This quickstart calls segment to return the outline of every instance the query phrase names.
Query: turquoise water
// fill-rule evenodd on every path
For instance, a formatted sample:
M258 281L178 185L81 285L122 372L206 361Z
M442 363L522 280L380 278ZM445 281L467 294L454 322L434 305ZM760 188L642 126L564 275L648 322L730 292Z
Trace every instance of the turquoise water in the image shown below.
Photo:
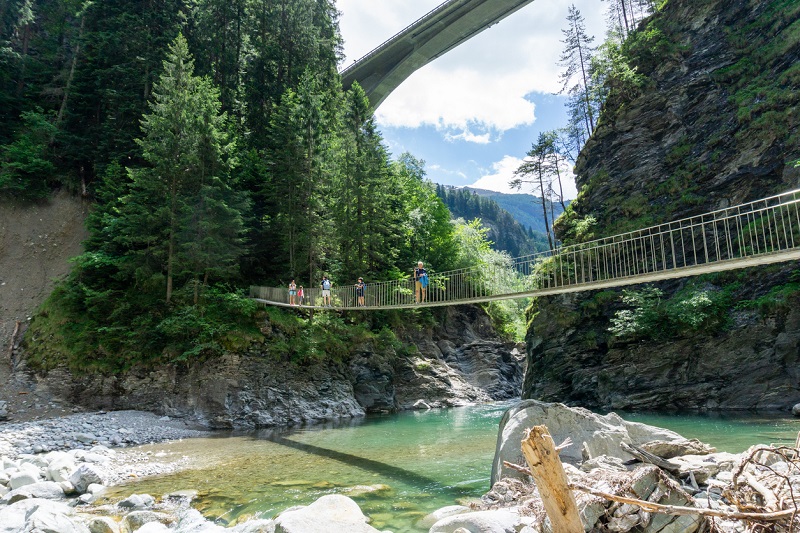
M340 493L352 497L370 518L374 527L399 533L427 531L427 526L419 521L433 510L479 497L488 487L499 419L509 403L443 410L419 411L371 417L346 423L280 431L273 430L241 435L191 440L142 447L168 459L189 456L194 467L179 473L138 481L134 486L115 489L110 498L128 496L132 491L157 495L181 489L194 489L200 491L195 506L208 517L222 524L232 524L249 517L271 517L290 506L308 504L325 494ZM641 414L622 414L626 419L662 426L710 443L723 451L739 452L756 443L793 444L800 426L800 420L771 416L721 416Z

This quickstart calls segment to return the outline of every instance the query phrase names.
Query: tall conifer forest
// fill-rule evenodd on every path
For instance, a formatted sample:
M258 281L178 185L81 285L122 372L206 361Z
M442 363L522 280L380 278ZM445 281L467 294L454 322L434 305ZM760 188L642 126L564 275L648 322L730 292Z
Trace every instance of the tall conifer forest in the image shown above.
M0 3L0 195L28 202L43 201L57 189L65 189L92 202L85 253L76 259L70 276L50 298L42 312L54 322L65 346L101 363L113 355L116 367L149 359L176 361L221 349L232 331L247 332L258 309L243 293L248 284L286 285L291 279L315 287L324 272L339 284L352 284L359 275L370 281L404 277L419 259L441 271L459 262L456 232L447 209L425 177L424 163L407 153L393 159L385 147L363 90L357 85L344 92L336 69L343 52L334 0L6 0Z

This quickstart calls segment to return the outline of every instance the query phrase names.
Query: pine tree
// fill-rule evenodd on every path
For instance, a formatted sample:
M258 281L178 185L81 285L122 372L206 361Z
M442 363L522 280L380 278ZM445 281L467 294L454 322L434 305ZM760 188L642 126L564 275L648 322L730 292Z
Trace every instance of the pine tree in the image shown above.
M567 28L562 30L564 47L558 64L565 69L560 75L562 86L561 92L565 91L570 95L571 121L583 120L587 137L594 131L596 111L590 95L590 74L589 69L593 51L591 44L594 40L593 36L587 36L584 18L573 3L569 8L567 19ZM578 80L574 81L577 75Z
M554 251L554 242L551 230L551 223L552 217L548 218L548 199L551 195L547 192L552 191L550 177L552 170L549 155L549 140L545 133L540 133L537 141L526 154L526 158L515 172L516 178L508 184L514 188L520 189L524 183L532 184L539 188L543 219L545 224L549 249Z

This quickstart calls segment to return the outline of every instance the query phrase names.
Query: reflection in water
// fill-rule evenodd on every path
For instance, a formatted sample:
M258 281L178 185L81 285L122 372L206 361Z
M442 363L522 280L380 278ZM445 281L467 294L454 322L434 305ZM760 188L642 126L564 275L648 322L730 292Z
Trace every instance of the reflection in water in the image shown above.
M457 490L450 486L443 485L435 479L401 468L382 462L355 455L304 443L297 442L275 433L268 435L259 432L257 436L283 446L287 446L306 453L339 461L353 467L361 469L380 476L384 481L399 481L408 485L425 487L445 496L458 497L463 495L462 491Z
M228 525L247 517L271 517L291 506L308 504L326 494L338 493L352 497L370 518L374 527L399 533L414 533L428 530L417 525L420 519L435 509L480 496L488 487L498 423L509 403L484 406L392 414L298 428L270 430L146 446L138 449L166 455L164 460L190 458L191 469L174 474L138 481L135 486L112 489L109 496L112 500L143 492L156 496L180 489L196 489L199 493L195 506L208 517ZM666 427L689 437L699 438L725 451L738 452L757 442L793 443L800 425L800 421L786 417L765 416L657 415L636 413L622 415L627 419Z

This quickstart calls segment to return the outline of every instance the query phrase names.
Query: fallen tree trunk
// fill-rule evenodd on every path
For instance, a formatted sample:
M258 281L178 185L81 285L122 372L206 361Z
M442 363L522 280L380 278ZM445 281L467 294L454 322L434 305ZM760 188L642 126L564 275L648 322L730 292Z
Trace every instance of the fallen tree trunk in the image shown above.
M15 345L16 338L20 328L21 322L17 319L15 326L13 333L12 333L10 342L7 355L9 360L13 360L13 352Z
M578 511L577 505L574 497L568 486L568 481L553 440L545 426L541 425L532 428L522 443L522 452L530 467L530 473L534 479L554 533L576 533L584 530Z

